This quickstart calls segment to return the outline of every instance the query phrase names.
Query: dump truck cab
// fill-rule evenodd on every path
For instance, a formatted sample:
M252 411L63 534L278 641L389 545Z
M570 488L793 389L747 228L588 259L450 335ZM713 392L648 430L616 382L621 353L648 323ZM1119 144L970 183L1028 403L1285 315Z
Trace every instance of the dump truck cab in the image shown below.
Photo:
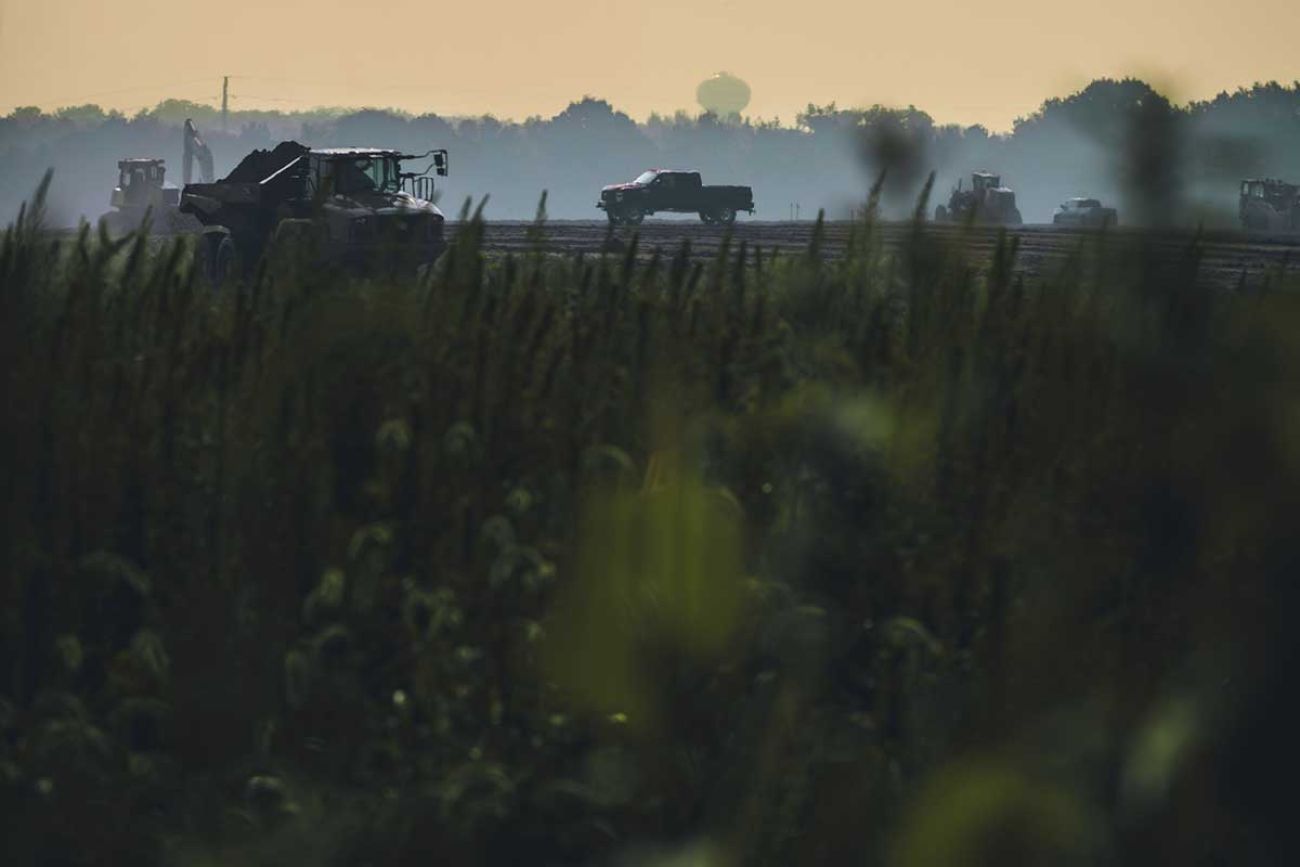
M432 201L435 195L433 175L444 176L448 173L447 151L437 149L417 156L390 149L362 147L312 149L294 142L284 142L271 151L254 151L225 178L212 184L187 184L182 195L181 211L196 216L206 227L200 249L214 283L229 277L231 267L246 269L259 258L273 239L290 234L310 243L315 257L330 263L359 268L420 266L434 261L446 247L443 234L444 216ZM403 161L433 158L423 171L402 171Z
M328 223L331 242L351 249L351 254L363 253L368 248L385 240L406 245L421 238L441 239L444 216L431 200L434 194L432 179L427 176L402 172L401 160L412 158L394 150L367 148L334 148L310 151L304 181L304 198L319 207L319 213ZM445 153L440 153L441 174L445 174Z

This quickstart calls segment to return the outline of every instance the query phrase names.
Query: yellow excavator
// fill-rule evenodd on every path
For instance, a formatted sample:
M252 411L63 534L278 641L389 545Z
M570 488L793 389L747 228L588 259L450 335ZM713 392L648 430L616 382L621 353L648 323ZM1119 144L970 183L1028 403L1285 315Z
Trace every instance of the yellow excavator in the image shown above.
M155 157L122 159L118 162L119 180L110 197L111 211L102 218L110 232L117 234L138 229L148 216L152 234L171 234L202 229L194 218L179 212L181 188L167 181L165 160ZM211 150L202 139L193 120L186 119L183 129L183 153L182 172L184 185L191 183L194 165L197 161L202 182L214 181L214 165Z

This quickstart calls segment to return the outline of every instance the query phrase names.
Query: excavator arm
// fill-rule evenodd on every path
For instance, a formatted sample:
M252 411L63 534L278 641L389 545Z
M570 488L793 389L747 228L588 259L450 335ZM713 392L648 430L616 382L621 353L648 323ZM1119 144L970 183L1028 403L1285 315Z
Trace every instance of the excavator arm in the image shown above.
M199 163L201 179L203 183L211 183L215 180L214 175L214 165L211 150L201 138L194 123L191 119L187 119L184 124L183 139L183 183L187 185L192 182L193 164L196 158Z

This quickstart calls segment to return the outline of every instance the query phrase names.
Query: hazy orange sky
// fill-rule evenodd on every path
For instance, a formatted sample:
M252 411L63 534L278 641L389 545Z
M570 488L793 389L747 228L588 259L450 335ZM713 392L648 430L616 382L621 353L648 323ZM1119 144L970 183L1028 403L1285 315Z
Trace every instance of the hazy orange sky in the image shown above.
M22 104L46 108L89 102L132 111L169 96L214 102L224 73L232 76L233 107L294 109L321 105L388 106L419 112L550 116L584 93L607 99L639 119L654 111L695 110L694 87L700 80L724 68L748 80L755 94L746 114L790 120L808 101L919 106L941 121L980 123L1002 130L1048 97L1072 92L1098 76L1141 75L1177 99L1201 98L1259 80L1300 80L1300 0L1097 0L1087 4L1018 0L881 4L856 0L502 0L466 3L324 0L0 0L0 113Z

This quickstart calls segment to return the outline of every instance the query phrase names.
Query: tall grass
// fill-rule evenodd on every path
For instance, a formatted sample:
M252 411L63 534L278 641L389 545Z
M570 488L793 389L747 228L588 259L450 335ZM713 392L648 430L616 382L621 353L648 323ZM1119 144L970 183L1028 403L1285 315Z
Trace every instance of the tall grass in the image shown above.
M886 252L868 214L845 257L773 256L740 244L701 264L687 250L564 258L537 252L494 260L480 250L482 219L469 213L449 252L423 280L369 280L333 273L280 250L246 283L214 294L195 277L189 244L80 235L54 242L41 230L40 193L0 246L0 336L6 381L0 715L7 848L23 863L566 863L683 858L711 864L1176 862L1190 851L1263 860L1285 844L1257 798L1258 744L1237 734L1262 718L1279 649L1295 648L1276 609L1295 563L1297 295L1280 286L1249 296L1198 289L1195 241L1178 264L1102 241L1034 282L1015 273L1016 239L1004 238L991 262L977 262L918 228L904 249ZM1174 817L1208 816L1191 851Z

